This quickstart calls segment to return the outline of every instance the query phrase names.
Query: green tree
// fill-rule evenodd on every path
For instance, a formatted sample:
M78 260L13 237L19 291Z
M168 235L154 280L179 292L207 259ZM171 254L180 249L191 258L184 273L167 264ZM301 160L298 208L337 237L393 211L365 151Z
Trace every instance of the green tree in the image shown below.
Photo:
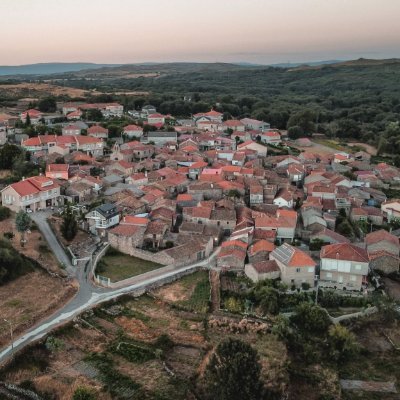
M21 244L23 247L26 242L25 237L26 232L30 227L32 222L30 217L25 211L21 210L17 213L16 217L16 221L15 219L17 231L21 233Z
M297 306L295 310L295 314L291 316L290 320L300 329L306 332L311 333L321 333L326 332L328 328L331 323L328 315L326 311L320 307L316 305L307 302L303 302Z
M31 124L31 119L29 113L27 113L25 123L26 126L30 126Z
M299 138L303 136L304 135L304 131L300 126L296 125L288 128L288 135L290 139L294 140Z
M57 110L57 106L56 101L54 97L48 97L41 99L38 104L38 109L42 112L54 112Z
M338 362L342 362L349 359L352 356L358 351L358 345L355 337L353 333L349 331L346 327L339 325L333 325L329 327L329 333L328 335L330 351L330 357Z
M262 310L264 313L277 314L279 310L279 292L275 289L271 287L263 287L261 291L256 295L260 298L261 298L260 302L260 306Z
M86 387L80 386L75 391L72 397L72 400L94 400L96 399L96 395L95 394L91 389Z
M309 110L303 110L291 115L288 121L287 126L288 129L295 126L299 127L303 130L304 134L309 135L315 131L315 126L314 122L316 118L315 114L313 111Z
M63 236L67 241L71 241L76 236L78 229L78 227L76 219L69 204L68 203L64 211L63 217L63 221L61 227L61 232Z
M236 339L227 339L218 345L207 366L205 376L207 387L207 395L210 399L227 400L259 400L263 398L263 387L260 379L261 367L257 351L248 344Z
M0 221L3 221L9 218L11 214L11 212L9 208L2 206L0 206Z
M21 154L23 153L22 149L17 146L12 144L6 143L0 150L0 169L11 169L13 165L14 160Z

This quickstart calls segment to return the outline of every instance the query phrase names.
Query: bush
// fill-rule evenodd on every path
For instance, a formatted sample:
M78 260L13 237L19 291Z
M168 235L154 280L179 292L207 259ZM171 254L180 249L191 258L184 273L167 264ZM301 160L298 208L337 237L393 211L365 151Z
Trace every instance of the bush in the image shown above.
M86 387L82 387L82 386L76 389L73 395L72 400L94 400L97 398L96 397L93 391L90 389Z
M301 285L302 289L306 291L310 289L310 284L306 282L303 282Z
M11 216L11 212L9 208L2 206L0 206L0 221L3 221L7 219Z
M4 232L3 235L6 239L12 240L15 236L16 235L12 232Z

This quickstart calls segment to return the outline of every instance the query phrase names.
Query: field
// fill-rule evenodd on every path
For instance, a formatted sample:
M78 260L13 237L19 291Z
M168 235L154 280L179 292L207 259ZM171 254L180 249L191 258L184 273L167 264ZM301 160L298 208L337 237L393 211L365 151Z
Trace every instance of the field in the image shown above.
M57 260L49 248L45 240L38 229L33 225L30 231L26 235L26 239L27 241L23 248L20 243L21 235L17 231L15 225L15 214L13 213L11 217L0 223L0 237L3 238L5 232L11 232L15 235L11 242L14 248L21 253L37 261L46 269L65 277L65 271L61 269Z
M244 330L240 333L231 333L227 326L214 327L204 323L204 317L175 307L147 296L138 299L126 298L86 313L82 317L53 335L44 345L38 345L30 349L25 357L18 357L10 367L0 372L0 380L20 384L29 380L31 387L44 397L51 393L54 399L70 400L75 389L79 386L91 387L99 400L124 399L169 399L180 400L194 398L192 394L201 389L201 381L205 365L214 346L221 340L229 336L244 339L259 349L263 368L263 376L268 384L275 388L286 388L288 376L285 371L287 359L285 346L271 334L258 334ZM239 323L241 319L234 319L231 323Z
M63 280L59 278L54 278L42 271L37 270L16 279L9 283L0 287L0 308L1 312L0 329L0 347L4 346L10 340L9 333L9 326L2 320L4 318L12 322L15 336L32 326L39 320L45 317L54 311L71 298L77 289L73 283L67 283Z
M208 272L204 271L200 271L193 274L189 275L166 287L159 289L155 292L156 296L164 301L182 308L201 313L205 313L209 310L210 292L210 286L208 278Z
M110 248L105 255L99 262L97 266L97 273L105 277L110 278L111 282L116 282L135 276L154 270L162 266L156 263L127 255L120 252L114 249Z
M26 237L27 241L23 248L20 243L20 236L15 227L14 216L0 223L0 238L6 232L12 232L15 236L11 241L12 246L20 253L37 261L44 269L37 269L14 280L0 287L0 303L1 317L10 320L17 335L33 325L37 321L54 311L72 297L77 288L73 282L68 282L64 279L66 275L47 245L39 231L33 227ZM9 327L2 322L0 326L0 347L9 341ZM43 270L56 274L60 277L53 277Z
M11 97L15 98L32 97L43 97L51 95L56 96L84 97L89 93L89 92L81 89L54 85L45 83L19 83L17 84L0 84L0 97Z

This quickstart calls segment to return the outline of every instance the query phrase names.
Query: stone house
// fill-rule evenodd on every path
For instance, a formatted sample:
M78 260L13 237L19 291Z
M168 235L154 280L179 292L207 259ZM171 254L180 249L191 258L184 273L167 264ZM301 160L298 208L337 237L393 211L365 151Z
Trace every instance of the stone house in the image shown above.
M299 287L304 283L308 284L310 287L314 287L315 275L315 269L316 263L308 254L301 250L286 243L271 252L270 257L271 260L275 260L280 270L282 282L286 283L288 285L293 285Z
M400 247L399 240L397 237L391 234L385 230L377 230L379 231L372 232L366 235L365 240L368 253L371 253L384 250L385 251L396 256L399 256Z
M245 265L245 275L255 283L267 279L278 279L280 276L280 270L278 265L275 260L263 260L255 262Z
M133 249L137 248L141 248L143 245L144 235L146 228L145 226L141 226L125 224L121 224L108 231L108 239L107 239L111 246L117 249L123 253L131 255L135 255Z
M245 262L246 256L247 244L241 241L237 240L224 242L221 246L221 250L217 256L217 267L225 271L244 271Z

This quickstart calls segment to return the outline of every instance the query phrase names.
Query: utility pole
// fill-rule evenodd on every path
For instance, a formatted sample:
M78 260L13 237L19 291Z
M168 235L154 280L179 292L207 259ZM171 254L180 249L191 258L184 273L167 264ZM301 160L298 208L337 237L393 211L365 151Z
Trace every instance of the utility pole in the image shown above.
M13 329L12 322L6 319L3 319L5 322L9 324L10 328L11 344L11 351L12 355L11 355L13 358L14 354L14 346L13 333Z

